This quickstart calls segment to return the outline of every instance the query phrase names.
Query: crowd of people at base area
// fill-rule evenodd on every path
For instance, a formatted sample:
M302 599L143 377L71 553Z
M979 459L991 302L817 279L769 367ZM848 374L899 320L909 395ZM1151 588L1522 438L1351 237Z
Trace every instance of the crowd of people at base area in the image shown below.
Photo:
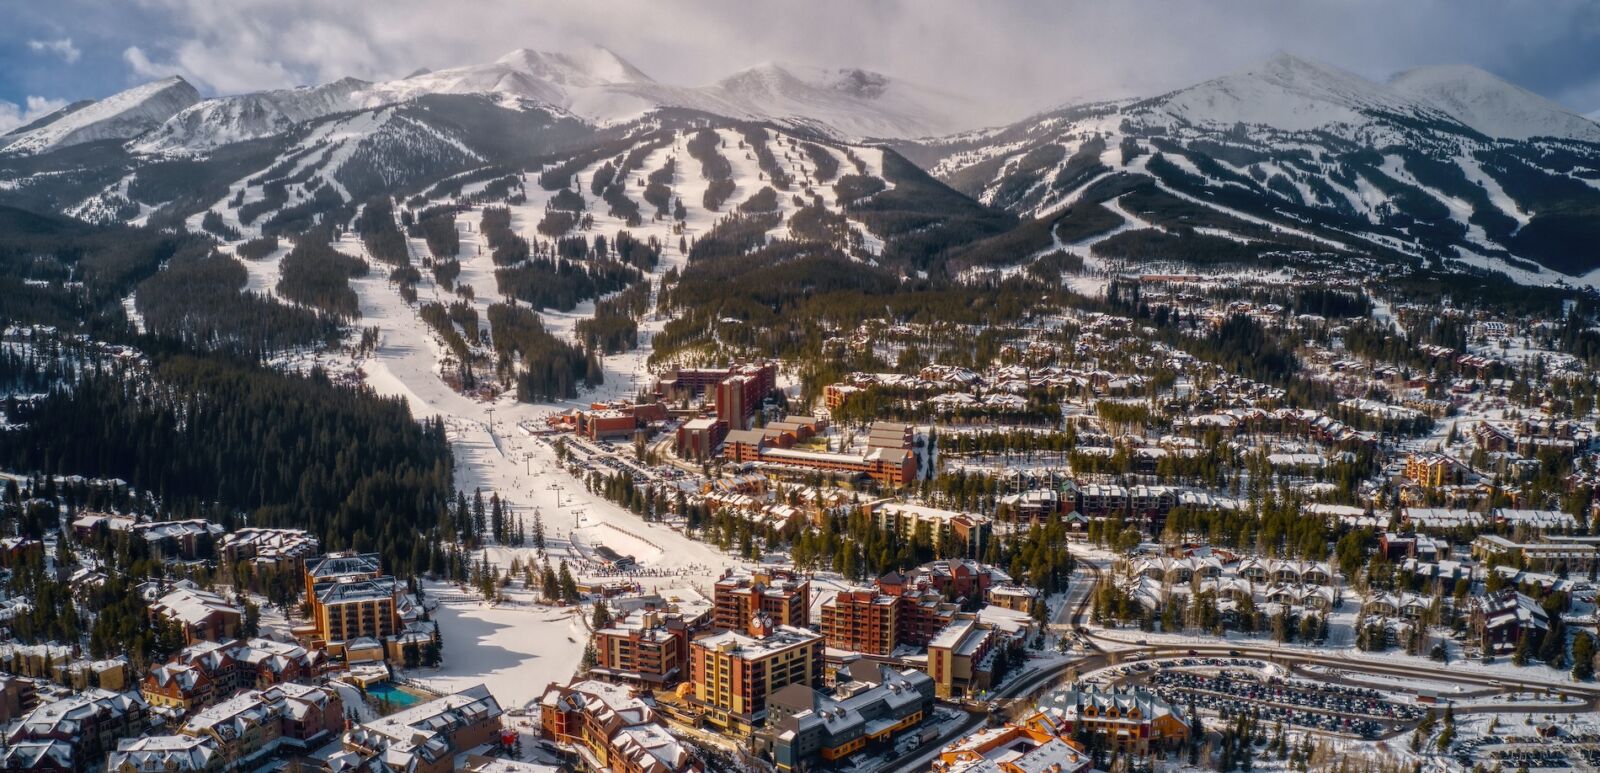
M1151 676L1150 685L1163 699L1180 706L1192 700L1197 707L1226 713L1257 712L1265 719L1300 726L1373 738L1383 733L1385 721L1415 721L1423 718L1423 708L1385 701L1376 690L1335 685L1289 682L1275 677L1262 681L1255 673L1223 671L1217 676L1180 671L1161 671Z
M587 577L652 578L689 576L706 574L707 570L703 568L683 567L666 569L662 568L634 567L626 569L606 568L591 568L588 562L583 562L579 567L581 576Z

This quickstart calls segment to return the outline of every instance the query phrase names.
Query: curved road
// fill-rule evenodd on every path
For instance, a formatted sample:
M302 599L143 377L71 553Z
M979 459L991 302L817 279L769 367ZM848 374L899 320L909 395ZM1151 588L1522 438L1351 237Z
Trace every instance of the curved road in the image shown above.
M1233 642L1141 645L1084 627L1083 618L1102 577L1102 567L1082 559L1077 564L1094 575L1094 583L1074 583L1050 626L1059 633L1076 633L1088 654L1031 672L995 691L994 700L1003 702L1001 712L1005 715L1031 704L1033 698L1071 670L1090 671L1128 659L1154 659L1189 656L1191 652L1200 657L1249 657L1284 666L1288 670L1317 681L1348 682L1341 674L1316 674L1303 671L1310 665L1341 671L1385 676L1432 678L1451 683L1465 683L1480 686L1465 698L1517 691L1562 695L1578 699L1562 704L1533 703L1455 706L1455 713L1582 713L1600 710L1600 687L1578 684L1560 684L1520 680L1501 675L1465 672L1419 664L1396 664L1377 661L1360 661L1338 655L1310 652L1254 642ZM911 773L927 770L942 748L987 723L989 712L971 714L970 718L907 755L886 761L875 773Z

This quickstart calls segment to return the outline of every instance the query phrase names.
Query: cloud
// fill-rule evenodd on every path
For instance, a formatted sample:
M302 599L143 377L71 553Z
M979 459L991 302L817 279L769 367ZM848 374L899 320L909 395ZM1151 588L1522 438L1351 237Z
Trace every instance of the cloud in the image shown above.
M70 37L51 40L42 40L32 39L28 41L28 48L36 53L57 55L68 64L77 63L82 53L74 44Z
M142 78L154 79L167 77L175 73L174 69L169 65L154 63L140 46L130 46L123 51L123 59L129 66L134 74Z
M470 3L408 0L141 0L112 4L64 0L34 7L42 29L64 30L123 54L120 69L104 73L109 91L125 86L130 77L180 74L211 94L325 82L346 76L374 79L489 60L518 47L565 51L589 43L605 45L662 82L699 86L765 60L868 68L998 104L997 119L1078 99L1155 94L1258 63L1280 49L1380 79L1409 66L1462 62L1478 66L1583 112L1600 105L1600 2L1589 0L1543 0L1534 14L1522 4L1455 0L1344 0L1328 3L1285 3L1280 0L1118 0L993 0L981 4L962 0L750 0L716 3L675 0L474 0ZM43 77L18 87L45 89Z
M0 99L0 133L8 132L17 127L31 122L62 108L67 104L65 100L44 98L39 96L28 96L25 100L25 104L21 105Z

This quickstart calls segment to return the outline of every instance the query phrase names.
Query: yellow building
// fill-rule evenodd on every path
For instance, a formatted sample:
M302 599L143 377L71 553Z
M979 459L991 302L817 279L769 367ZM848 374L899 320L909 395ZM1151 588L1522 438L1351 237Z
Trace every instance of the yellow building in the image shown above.
M311 645L324 647L334 654L344 654L347 641L364 640L365 649L378 648L378 660L383 658L383 642L403 631L405 614L412 605L404 585L391 576L382 574L377 554L337 553L306 560L305 576L313 630L308 636Z
M927 664L928 674L934 680L936 696L941 699L959 699L971 693L988 689L992 672L992 654L1001 643L995 631L973 619L958 619L939 632L929 644Z
M786 626L773 627L763 619L752 624L750 635L730 630L693 641L690 650L690 676L692 691L688 698L710 724L728 732L748 734L765 721L769 696L788 685L800 684L815 688L823 675L823 637L808 630Z
M1451 485L1461 485L1475 482L1477 477L1469 467L1458 460L1446 455L1437 453L1407 454L1404 471L1405 477L1423 487L1431 489Z

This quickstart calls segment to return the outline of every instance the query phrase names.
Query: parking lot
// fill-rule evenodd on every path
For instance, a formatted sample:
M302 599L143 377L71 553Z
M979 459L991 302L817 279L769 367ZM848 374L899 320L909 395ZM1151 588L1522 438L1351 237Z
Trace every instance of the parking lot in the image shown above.
M1174 705L1194 704L1199 710L1230 716L1242 712L1257 712L1266 720L1319 731L1374 738L1421 720L1426 711L1420 707L1391 701L1374 689L1320 683L1265 675L1253 669L1264 665L1259 661L1237 658L1195 658L1165 662L1131 664L1123 668L1130 676L1145 681L1149 687Z
M1600 767L1600 733L1585 733L1572 735L1563 734L1547 738L1534 735L1487 735L1471 739L1456 745L1451 752L1456 761L1467 768L1481 763L1512 769L1527 768L1569 769L1579 765L1589 768Z

